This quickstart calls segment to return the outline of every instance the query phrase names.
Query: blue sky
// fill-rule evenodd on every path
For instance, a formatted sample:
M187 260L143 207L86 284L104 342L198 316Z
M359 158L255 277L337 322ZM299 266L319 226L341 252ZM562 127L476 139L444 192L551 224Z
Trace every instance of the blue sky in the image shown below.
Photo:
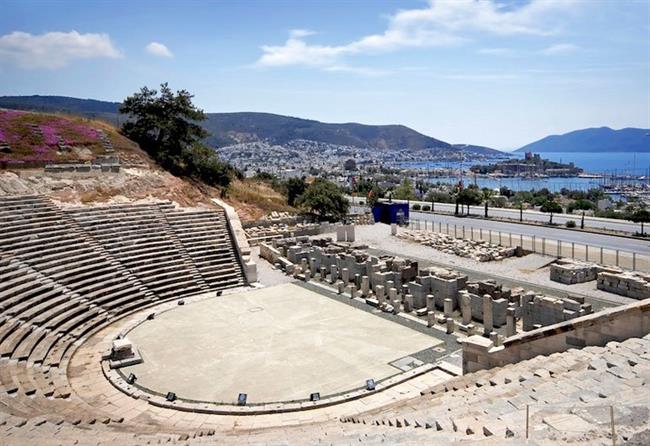
M594 126L650 128L650 2L617 0L447 1L314 0L290 1L61 1L0 0L0 95L49 94L119 101L142 86L168 81L173 89L185 88L196 95L195 102L207 112L263 111L333 122L358 122L370 124L403 124L447 142L478 144L503 149L515 148L544 136Z

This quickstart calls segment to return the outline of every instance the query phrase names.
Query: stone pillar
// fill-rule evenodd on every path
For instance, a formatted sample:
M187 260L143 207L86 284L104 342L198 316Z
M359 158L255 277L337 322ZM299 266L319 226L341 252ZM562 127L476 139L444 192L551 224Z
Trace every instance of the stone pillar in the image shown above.
M343 294L346 285L345 284L343 281L337 281L337 290L338 294Z
M472 317L471 310L471 298L468 292L462 292L459 296L462 317L462 321L463 325L470 325Z
M356 292L357 290L355 286L353 285L348 285L348 289L350 296L351 299L354 299L356 296Z
M330 278L330 283L332 283L332 284L337 282L339 278L338 275L338 269L336 265L331 265Z
M453 307L453 302L451 298L445 298L444 301L443 307L444 311L444 315L447 319L452 317Z
M337 242L345 242L346 240L346 230L344 226L340 225L336 227L336 234Z
M349 271L347 268L343 268L342 271L342 280L346 285L349 283L350 279Z
M401 290L402 298L405 298L406 295L409 294L409 289L407 284L403 284L401 287Z
M359 289L360 289L361 285L361 275L359 274L355 274L354 277L354 283L356 288Z
M369 284L369 280L368 276L363 275L361 279L361 294L364 298L369 296L370 291Z
M435 323L435 311L428 311L427 314L427 326L430 327L434 327Z
M435 302L434 295L430 294L426 295L426 307L428 312L435 311Z
M497 332L493 331L489 333L489 340L493 342L494 346L499 346L500 344L500 338Z
M376 297L378 301L378 305L381 307L384 303L385 301L384 290L384 286L382 285L376 285L374 289Z
M394 287L394 281L389 281L391 280L387 281L386 282L385 286L386 290L391 290L389 289Z
M455 328L455 323L453 319L454 318L448 317L446 320L446 333L449 334L453 333Z
M354 242L355 240L355 226L352 224L348 224L345 231L346 233L346 241L349 242Z
M404 311L407 313L411 312L413 308L413 295L409 294L407 294L405 295L404 304Z
M397 233L397 224L393 223L391 225L391 235L396 235Z
M312 276L315 276L317 270L316 265L316 258L313 258L313 257L309 259L309 268L311 272Z
M516 321L515 317L516 309L512 307L508 307L506 311L506 337L512 336L516 334Z
M325 281L326 279L327 271L326 267L322 266L320 268L320 281Z
M302 272L306 274L306 272L309 266L308 267L308 262L306 258L302 258L300 261L300 264Z
M483 306L483 316L484 336L489 336L493 329L493 321L492 302L492 298L488 293L483 296L482 308Z
M534 319L532 313L534 308L533 301L535 297L535 293L530 291L524 294L521 299L521 307L522 327L524 331L529 331L534 329Z
M393 314L398 314L400 311L400 307L401 303L399 299L394 299L396 300L392 300L393 312Z
M397 301L397 292L396 288L392 287L388 290L389 303L390 301L391 305L396 299Z

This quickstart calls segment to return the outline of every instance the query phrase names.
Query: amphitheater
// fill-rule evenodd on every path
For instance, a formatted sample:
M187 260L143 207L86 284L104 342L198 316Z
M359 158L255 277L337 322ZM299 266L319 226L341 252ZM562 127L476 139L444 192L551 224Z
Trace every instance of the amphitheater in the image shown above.
M182 208L168 201L86 206L60 205L41 195L0 196L0 445L279 444L540 444L650 444L650 299L633 302L505 338L456 335L423 324L414 316L389 314L342 295L326 285L327 272L321 268L320 280L294 280L259 260L258 270L235 213L229 207Z

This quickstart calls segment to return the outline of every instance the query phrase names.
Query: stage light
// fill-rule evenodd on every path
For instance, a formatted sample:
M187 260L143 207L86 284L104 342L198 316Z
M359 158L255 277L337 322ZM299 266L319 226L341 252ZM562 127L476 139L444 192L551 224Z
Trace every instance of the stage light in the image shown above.
M136 375L135 375L132 373L130 373L127 379L127 383L132 385L137 379Z
M166 400L172 402L176 400L176 394L172 392L168 392L166 396Z
M320 394L317 392L310 394L310 401L316 401L320 400Z
M182 299L178 301L178 305L181 306L185 304L184 299L183 301Z
M370 391L375 390L376 384L374 380L375 379L370 379L366 380L366 389Z
M243 393L240 393L238 396L237 404L240 406L242 406L246 405L247 399L247 394Z
M147 320L154 320L155 316L155 313L151 313L147 316Z
M218 297L222 295L222 291L220 290L221 291L217 291L216 296Z

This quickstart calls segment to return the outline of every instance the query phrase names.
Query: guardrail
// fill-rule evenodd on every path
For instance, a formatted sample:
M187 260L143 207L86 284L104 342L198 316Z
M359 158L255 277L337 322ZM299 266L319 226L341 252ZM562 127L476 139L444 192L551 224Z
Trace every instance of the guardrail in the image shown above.
M422 220L410 218L408 225L410 229L422 230L441 233L464 239L475 240L481 240L506 247L512 247L521 246L524 250L547 256L570 258L583 261L616 266L624 269L637 271L650 272L650 257L633 251L608 249L603 247L543 237L531 236L505 231L490 230L469 226Z

